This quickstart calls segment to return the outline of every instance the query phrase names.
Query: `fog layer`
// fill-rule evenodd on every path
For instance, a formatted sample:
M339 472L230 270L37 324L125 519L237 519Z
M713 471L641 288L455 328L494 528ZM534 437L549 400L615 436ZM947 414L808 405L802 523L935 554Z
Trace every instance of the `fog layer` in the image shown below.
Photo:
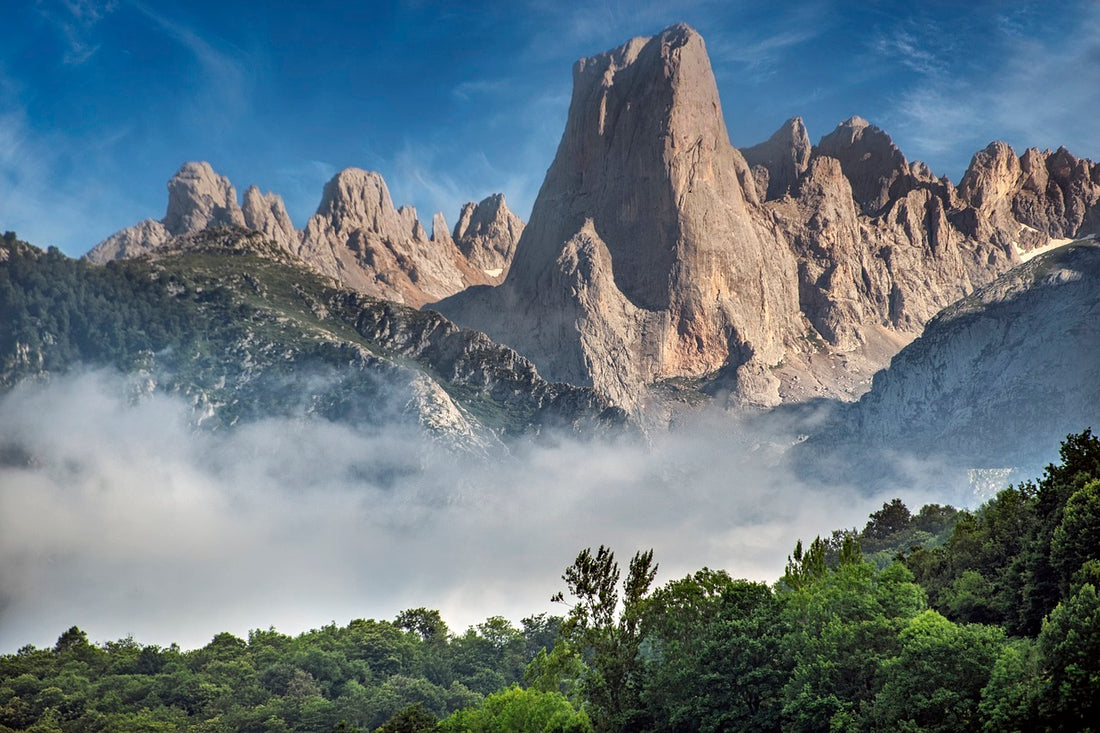
M861 524L896 491L872 496L858 486L809 485L795 478L784 459L795 432L775 425L765 434L724 415L705 415L649 440L582 441L545 435L492 459L456 454L406 428L367 432L319 420L270 420L219 432L193 429L185 400L158 394L137 397L124 379L103 372L19 386L0 401L0 652L11 652L25 644L50 645L69 625L79 625L97 642L133 635L140 642L198 647L222 630L244 636L249 629L273 626L287 634L355 618L393 618L402 608L437 607L456 631L497 613L514 620L553 608L547 599L562 586L561 573L583 547L608 544L624 563L636 549L654 548L661 583L705 566L725 569L734 576L774 582L795 540ZM911 507L946 497L901 493Z

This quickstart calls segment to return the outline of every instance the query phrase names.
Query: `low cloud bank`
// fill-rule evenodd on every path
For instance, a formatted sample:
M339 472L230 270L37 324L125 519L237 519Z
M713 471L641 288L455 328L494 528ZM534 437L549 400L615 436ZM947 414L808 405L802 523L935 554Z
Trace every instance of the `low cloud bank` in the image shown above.
M455 631L499 613L513 619L550 609L563 570L583 547L608 544L624 563L636 549L654 548L662 582L706 566L769 582L778 578L794 540L858 525L896 491L872 495L857 486L828 486L800 481L787 466L785 449L798 433L794 426L775 424L763 432L724 415L704 415L650 441L584 441L553 435L515 446L509 456L485 459L453 454L405 427L367 433L321 420L268 420L224 431L195 430L183 399L159 394L136 397L126 380L103 372L19 386L0 400L0 652L11 652L26 644L51 645L68 626L79 625L100 642L132 634L140 642L198 647L222 630L239 634L271 626L288 634L355 618L392 618L405 607L437 607ZM900 493L910 507L958 496Z

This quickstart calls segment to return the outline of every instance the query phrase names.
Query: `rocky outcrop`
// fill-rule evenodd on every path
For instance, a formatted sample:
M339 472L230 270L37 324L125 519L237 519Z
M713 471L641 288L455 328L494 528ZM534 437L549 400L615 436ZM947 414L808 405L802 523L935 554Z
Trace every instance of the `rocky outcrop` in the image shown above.
M740 150L752 168L759 198L769 200L777 199L791 192L801 175L808 169L812 147L803 120L798 116L787 121L765 142Z
M244 225L248 228L261 233L288 251L294 251L298 244L299 234L294 228L281 197L273 193L262 194L256 186L250 186L245 192L242 210Z
M831 445L844 444L934 457L967 466L1020 466L1045 459L1066 435L1098 424L1100 415L1100 311L1100 242L1082 241L1057 248L1015 268L946 309L929 322L922 335L895 356L889 368L875 377L873 388L857 402L839 411L814 442Z
M259 206L280 210L289 230L293 232L281 200L270 193L265 199L256 190L251 204L246 193L247 215L238 204L236 190L226 177L216 174L208 162L189 162L184 164L168 182L168 205L165 217L160 222L149 219L118 232L97 245L85 255L85 259L98 264L113 260L140 256L161 248L174 237L190 235L214 227L251 227L263 232L263 227L245 223L248 216L260 217ZM272 216L264 216L264 225L276 229Z
M729 142L704 42L694 30L679 24L652 38L638 38L611 52L578 61L574 68L574 90L565 132L521 238L507 280L496 289L475 288L433 305L459 322L482 330L528 355L548 378L593 386L619 403L636 407L644 397L643 385L675 375L703 376L725 366L736 373L735 390L743 400L770 404L778 400L777 383L767 372L785 353L786 340L800 328L794 258L755 203L758 199L750 167Z
M236 191L227 178L215 173L208 162L188 162L168 182L169 197L167 213L162 223L171 234L178 235L197 232L209 227L224 226L241 226L245 225L244 216L238 203Z
M379 174L349 167L339 173L325 186L321 204L305 226L296 254L325 274L369 295L415 306L453 294L475 284L488 284L487 276L468 262L453 240L441 237L433 226L433 238L429 239L412 207L395 209L385 182Z
M119 231L97 245L85 255L85 259L97 264L103 264L112 260L142 256L163 246L172 236L160 221L146 219L138 224Z
M995 142L975 156L957 191L947 178L937 179L925 163L907 161L886 133L858 118L851 118L827 136L811 151L809 167L786 194L764 202L787 239L798 260L800 309L826 347L806 365L793 355L778 372L783 382L780 396L789 401L827 393L851 400L870 384L867 377L885 365L895 351L920 333L926 322L942 309L1022 261L1058 243L1067 226L1079 234L1088 232L1095 199L1089 184L1096 166L1064 154L1056 164L1033 152L1019 159L1008 145ZM789 160L802 154L803 145L789 133L789 122L767 144L771 159ZM1058 168L1066 185L1052 187L1024 170L1041 171ZM1019 210L1064 212L1034 217L1024 222ZM1037 204L1032 192L1041 187L1051 192ZM776 151L783 139L790 149L786 156ZM841 381L830 383L829 374L841 375ZM1058 201L1074 202L1059 209Z
M839 124L834 131L821 139L815 149L815 153L837 159L851 186L854 198L862 213L872 215L880 213L890 200L904 194L910 180L909 165L904 156L885 132L856 115Z
M476 204L468 203L463 206L453 234L454 241L470 263L484 272L492 284L497 284L504 279L513 259L516 247L524 228L523 222L508 209L503 194L493 194Z
M161 222L150 220L120 231L95 247L84 258L99 264L115 259L140 256L171 246L171 240L211 229L244 227L259 233L328 276L370 295L416 306L450 295L472 285L498 283L510 263L523 223L508 210L500 194L464 208L459 241L450 238L441 214L433 223L433 236L429 238L412 207L395 208L381 175L353 168L341 172L326 185L320 206L303 231L295 230L281 197L252 186L245 191L243 206L238 205L236 192L228 179L215 173L208 163L186 163L169 182L168 212ZM476 259L473 265L464 252Z

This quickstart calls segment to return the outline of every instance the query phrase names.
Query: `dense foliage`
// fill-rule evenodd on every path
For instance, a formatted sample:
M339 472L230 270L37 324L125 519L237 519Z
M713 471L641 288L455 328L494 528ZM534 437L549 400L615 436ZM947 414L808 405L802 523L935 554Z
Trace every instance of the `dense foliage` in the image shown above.
M653 589L657 567L650 552L638 552L623 577L611 549L583 550L564 573L565 590L555 598L569 605L567 617L534 616L517 628L499 616L457 635L450 632L437 611L405 610L393 622L358 620L290 637L272 630L251 632L247 641L224 633L196 651L146 646L129 639L96 646L75 626L61 635L53 649L26 648L0 659L0 731L166 730L239 731L791 731L866 730L942 731L1087 730L1100 716L1100 442L1089 430L1064 442L1059 464L1049 466L1041 480L1006 489L974 512L929 505L914 515L897 499L873 514L865 527L795 546L783 578L771 587L706 568Z

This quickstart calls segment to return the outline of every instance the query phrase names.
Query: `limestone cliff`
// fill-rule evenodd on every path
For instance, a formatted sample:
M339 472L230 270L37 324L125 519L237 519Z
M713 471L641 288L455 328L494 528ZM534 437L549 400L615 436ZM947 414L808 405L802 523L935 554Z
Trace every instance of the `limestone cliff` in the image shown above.
M1086 234L1100 227L1097 166L1066 153L1029 151L1021 158L1001 142L977 154L958 188L919 161L909 162L885 131L856 116L845 121L813 147L801 118L790 119L768 140L740 152L730 148L703 40L687 26L673 26L652 39L634 39L621 48L577 63L567 125L504 284L496 290L473 289L433 305L463 323L484 330L519 349L556 378L592 385L623 405L643 406L648 386L670 377L722 379L740 399L764 404L826 396L855 399L870 386L870 378L938 312L1064 236Z
M752 169L757 185L757 191L760 198L770 200L779 198L791 192L801 175L808 169L812 147L803 120L798 117L789 120L766 141L754 146L740 149Z
M514 257L515 249L524 228L524 223L508 209L503 194L494 194L475 204L471 202L464 205L454 230L453 239L471 264L481 269L493 285L503 281Z
M498 283L509 266L523 223L507 209L502 194L491 196L479 204L466 204L455 239L448 236L445 224L433 227L433 236L429 238L412 207L395 208L381 175L349 167L326 185L319 208L302 232L295 229L280 196L251 187L246 190L242 207L237 201L236 191L227 178L216 174L207 162L186 163L168 182L168 211L161 221L147 220L116 233L93 248L85 257L96 263L148 254L170 245L173 239L220 227L243 227L259 232L318 271L366 294L415 306L453 294L473 284Z
M1017 466L1046 457L1066 434L1096 425L1100 415L1100 272L1100 243L1086 240L1059 247L1013 269L944 310L929 322L922 335L899 353L887 369L875 377L873 388L858 402L840 410L817 443L848 444L898 451L901 447L918 455L934 455L969 466Z
M652 38L637 38L616 50L577 62L574 68L574 88L566 129L521 238L507 280L496 289L476 288L431 306L520 350L551 378L592 385L621 404L639 406L641 386L673 375L703 376L727 365L737 372L736 388L741 399L774 404L779 384L766 371L783 357L788 337L800 329L794 258L760 210L753 175L743 157L730 145L703 39L687 26L677 25Z
M473 284L487 284L486 275L470 264L452 240L428 237L412 207L395 208L384 180L379 174L349 167L338 173L325 187L320 205L305 227L296 252L301 258L325 274L369 295L415 306L455 293Z

